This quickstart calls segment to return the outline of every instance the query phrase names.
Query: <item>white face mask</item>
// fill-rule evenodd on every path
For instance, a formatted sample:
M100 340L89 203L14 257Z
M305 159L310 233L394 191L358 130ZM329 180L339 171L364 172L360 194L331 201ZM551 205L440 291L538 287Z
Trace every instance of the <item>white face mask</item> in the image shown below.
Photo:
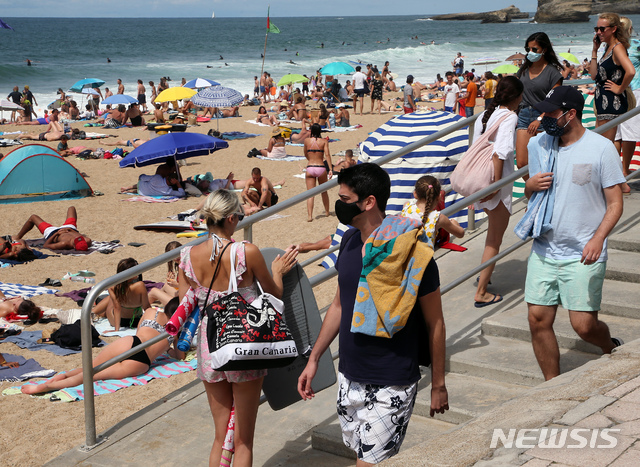
M537 62L542 56L542 54L540 53L536 53L529 51L526 56L529 61L533 62Z

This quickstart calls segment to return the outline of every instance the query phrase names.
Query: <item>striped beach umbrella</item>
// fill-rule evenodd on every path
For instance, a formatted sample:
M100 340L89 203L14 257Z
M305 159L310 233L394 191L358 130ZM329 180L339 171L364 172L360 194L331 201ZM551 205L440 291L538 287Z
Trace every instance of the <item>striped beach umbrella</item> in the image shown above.
M456 165L468 148L468 130L458 130L441 139L412 152L383 166L390 176L392 185L390 198L387 205L387 214L399 214L405 203L411 199L415 183L421 176L429 174L439 179L444 190L450 190L449 177ZM416 112L395 117L374 131L360 146L360 162L376 162L377 159L446 128L462 119L459 115L440 111L430 111L428 112ZM452 191L446 198L446 204L448 205L463 197ZM460 216L459 223L466 223L466 213L457 213L453 217Z

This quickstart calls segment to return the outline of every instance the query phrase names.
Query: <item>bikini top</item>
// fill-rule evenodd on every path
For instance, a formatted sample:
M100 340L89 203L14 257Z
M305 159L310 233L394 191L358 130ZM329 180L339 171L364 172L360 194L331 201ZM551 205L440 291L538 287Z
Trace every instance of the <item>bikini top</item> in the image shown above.
M165 328L157 322L157 317L160 310L156 310L155 316L153 320L149 319L144 320L139 323L139 328L148 327L152 329L160 334L165 332ZM174 336L168 336L169 344L173 343Z
M317 140L317 138L314 138L314 141L311 142L310 145L315 145L315 149L312 149L311 146L308 150L307 148L307 152L319 152L324 153L324 149L320 149Z

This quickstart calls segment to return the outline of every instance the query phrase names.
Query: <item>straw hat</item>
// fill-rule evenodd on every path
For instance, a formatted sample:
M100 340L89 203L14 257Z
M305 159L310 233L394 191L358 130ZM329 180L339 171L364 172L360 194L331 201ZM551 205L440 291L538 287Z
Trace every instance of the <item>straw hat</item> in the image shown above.
M277 136L281 134L282 133L282 129L279 127L274 127L271 132L272 137L273 136Z
M280 107L288 107L289 105L290 104L286 101L282 101L281 103L280 101Z
M184 119L184 114L181 112L179 112L176 116L176 118L180 118Z

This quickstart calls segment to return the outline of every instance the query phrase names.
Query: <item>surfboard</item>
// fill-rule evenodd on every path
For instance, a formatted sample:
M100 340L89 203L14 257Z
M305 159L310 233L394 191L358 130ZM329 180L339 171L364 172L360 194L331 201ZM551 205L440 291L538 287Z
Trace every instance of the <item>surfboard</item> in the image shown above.
M191 230L191 225L189 221L182 221L172 220L170 221L164 221L148 224L139 225L134 227L135 231L136 230L167 231L174 232L178 231L179 232ZM203 223L198 226L194 226L193 228L200 231L207 230L206 224Z
M285 305L284 319L295 340L299 354L295 361L286 367L270 369L263 382L263 391L272 410L279 410L287 407L302 399L297 391L297 382L308 361L304 355L310 351L316 341L322 325L322 321L313 290L303 268L298 263L283 279L284 290L282 299ZM329 349L319 360L317 373L311 385L315 393L319 392L335 384L337 379ZM269 269L272 262L278 254L284 254L282 250L274 248L266 248L261 250Z

